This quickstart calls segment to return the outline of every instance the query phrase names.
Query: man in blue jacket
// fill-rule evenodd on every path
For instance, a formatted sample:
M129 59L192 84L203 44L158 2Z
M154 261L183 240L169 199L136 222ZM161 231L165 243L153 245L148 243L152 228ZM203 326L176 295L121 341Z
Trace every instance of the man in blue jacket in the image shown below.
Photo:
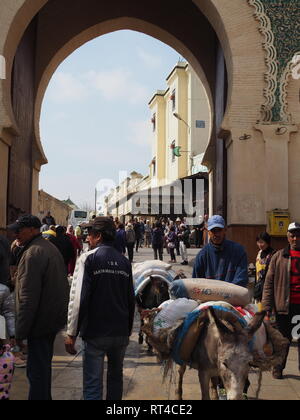
M207 221L207 227L209 239L209 243L201 250L196 259L193 274L193 278L202 278L219 280L238 285L246 288L248 284L248 265L246 252L241 245L232 241L226 239L226 223L222 216L218 215L214 215ZM250 383L248 378L244 388L244 396L246 397ZM225 391L222 384L220 382L221 395L225 393Z
M131 263L113 247L116 232L114 224L110 218L98 217L86 226L89 232L88 239L93 250L79 259L72 286L71 297L69 308L69 315L67 336L65 344L67 351L71 354L76 354L75 345L79 331L84 343L83 366L84 400L103 400L103 383L104 361L106 355L108 359L107 386L106 400L121 400L123 391L123 363L130 336L132 331L135 308L135 300ZM83 261L84 266L82 271L80 265Z
M248 266L246 253L243 247L239 244L226 239L226 224L223 217L214 214L208 221L208 227L209 243L201 250L196 259L193 274L193 278L201 278L221 280L226 282L235 284L240 286L247 287L248 283Z

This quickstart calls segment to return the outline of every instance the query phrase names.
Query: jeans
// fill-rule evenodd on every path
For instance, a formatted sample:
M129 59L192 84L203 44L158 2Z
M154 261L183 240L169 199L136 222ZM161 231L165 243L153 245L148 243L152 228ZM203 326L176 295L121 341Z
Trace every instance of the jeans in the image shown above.
M131 263L133 261L134 253L134 243L129 243L131 244L127 244L128 258Z
M183 241L181 241L180 244L180 254L183 262L187 262L188 261L188 257L187 248Z
M136 247L136 252L138 252L138 250L141 245L141 238L137 238L136 241L136 245L135 243Z
M52 400L51 392L52 370L52 361L54 350L54 343L56 334L55 334L41 338L28 338L27 376L30 384L29 399L38 401L43 400Z
M293 338L292 335L292 331L295 326L292 322L294 316L300 315L300 305L294 304L290 304L289 313L289 315L284 315L276 314L276 323L278 328L282 335L286 338L292 343ZM300 339L298 339L298 361L299 371L300 369ZM289 351L289 349L288 348L287 353L284 362L282 366L280 366L280 369L284 370L285 369Z
M101 338L88 339L84 341L83 364L83 388L84 400L103 400L103 387L104 359L106 355L108 359L107 376L107 393L106 400L122 400L123 390L123 365L126 349L129 343L129 337L99 337Z
M175 248L169 248L170 252L171 258L172 261L176 261L175 250Z
M154 254L154 259L157 260L158 260L158 257L162 262L163 260L163 247L162 245L160 246L153 246Z

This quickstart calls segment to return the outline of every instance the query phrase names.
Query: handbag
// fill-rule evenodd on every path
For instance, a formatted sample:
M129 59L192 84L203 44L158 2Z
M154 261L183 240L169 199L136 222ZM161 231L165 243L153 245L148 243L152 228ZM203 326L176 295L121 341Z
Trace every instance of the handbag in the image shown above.
M168 248L171 249L175 249L175 247L176 247L174 242L169 242L168 244Z
M261 301L262 299L264 287L264 279L260 279L255 285L254 287L254 291L253 296L255 300Z
M264 288L265 281L267 273L271 259L274 254L274 252L268 255L266 259L266 265L265 269L264 269L259 272L259 278L254 287L254 289L253 296L255 300L260 301L262 300Z

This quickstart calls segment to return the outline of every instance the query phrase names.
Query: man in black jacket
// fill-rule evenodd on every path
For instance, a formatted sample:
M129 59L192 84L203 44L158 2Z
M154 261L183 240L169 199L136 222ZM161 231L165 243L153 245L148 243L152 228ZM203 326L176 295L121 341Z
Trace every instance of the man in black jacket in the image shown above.
M98 217L86 226L89 230L88 238L90 245L95 250L90 252L88 256L83 255L85 262L82 282L75 273L74 279L76 283L75 291L72 284L72 293L75 297L70 303L69 312L69 324L66 342L66 351L72 354L76 354L75 345L76 337L80 331L84 343L83 369L84 385L84 400L103 400L103 383L104 357L107 356L108 360L107 389L107 400L121 400L123 391L123 363L130 336L132 331L135 307L135 301L131 266L130 262L113 247L115 236L115 226L110 218ZM80 303L76 302L76 297L80 295ZM77 324L77 331L74 329Z

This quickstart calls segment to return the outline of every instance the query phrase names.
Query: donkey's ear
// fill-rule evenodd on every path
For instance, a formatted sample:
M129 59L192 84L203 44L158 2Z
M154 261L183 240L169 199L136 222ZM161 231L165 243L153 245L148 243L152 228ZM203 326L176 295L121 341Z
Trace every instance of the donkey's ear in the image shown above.
M209 320L211 324L215 324L221 334L234 334L234 330L233 328L231 329L226 326L225 323L220 320L217 316L213 308L211 306L207 311Z
M247 332L249 337L252 338L257 331L261 326L263 322L267 312L263 311L255 314L255 315L249 324L247 328Z

